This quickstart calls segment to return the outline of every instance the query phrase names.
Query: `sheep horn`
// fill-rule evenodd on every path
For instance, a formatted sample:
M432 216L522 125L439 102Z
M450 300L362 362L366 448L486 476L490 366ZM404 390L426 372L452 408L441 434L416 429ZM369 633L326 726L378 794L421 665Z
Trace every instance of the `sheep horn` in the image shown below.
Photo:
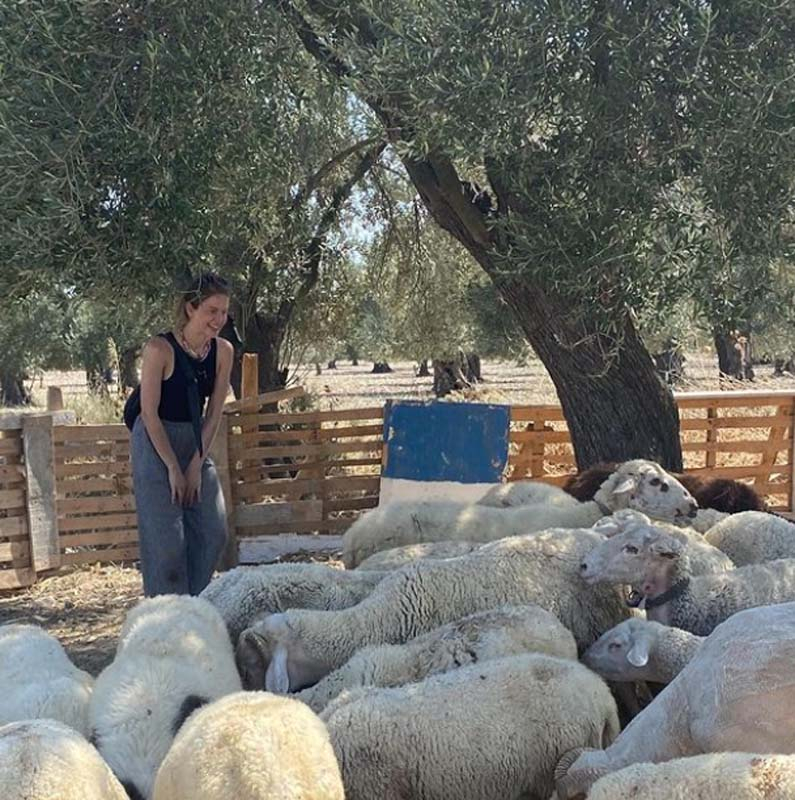
M572 766L584 752L590 748L579 748L565 753L558 762L554 773L556 792L560 800L584 800L589 789L600 778L608 772L604 767L591 767L578 769L574 775L569 774Z

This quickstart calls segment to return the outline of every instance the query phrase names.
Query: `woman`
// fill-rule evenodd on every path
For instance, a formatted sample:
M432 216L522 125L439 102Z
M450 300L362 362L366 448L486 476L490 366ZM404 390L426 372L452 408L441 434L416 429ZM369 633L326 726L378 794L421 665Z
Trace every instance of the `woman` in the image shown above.
M138 524L141 568L145 596L169 593L198 594L209 582L227 537L225 504L216 470L208 455L219 426L228 389L233 357L233 345L218 336L227 319L230 292L227 283L215 273L204 273L179 298L174 329L149 340L143 352L140 398L141 410L131 434L131 455ZM199 428L192 423L189 380L195 372L202 418ZM201 451L196 440L200 429Z

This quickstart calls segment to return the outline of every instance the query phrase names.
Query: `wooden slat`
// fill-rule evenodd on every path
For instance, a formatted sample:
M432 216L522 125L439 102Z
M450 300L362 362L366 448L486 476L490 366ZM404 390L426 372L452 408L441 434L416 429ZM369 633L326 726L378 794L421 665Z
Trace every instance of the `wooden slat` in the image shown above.
M26 493L24 489L9 489L0 491L0 509L21 508L25 508L26 498Z
M28 541L17 541L13 542L4 542L0 543L0 562L19 561L24 561L26 565L30 565L30 545Z
M25 479L25 470L24 465L8 465L6 466L0 466L0 482L14 484L18 482L24 483Z
M682 442L682 452L698 452L715 453L719 452L736 453L767 453L770 449L769 441L751 440L733 441L729 440L717 442ZM775 453L790 449L791 443L787 440L776 443Z
M260 481L275 473L292 471L313 470L324 468L326 472L331 469L348 468L367 466L377 466L381 464L381 458L377 457L372 458L334 459L295 462L287 464L257 465L234 470L234 478L241 482Z
M510 431L509 440L512 443L570 443L571 441L570 433L567 431L532 430L528 431Z
M750 429L769 428L783 423L788 424L793 423L793 417L785 415L769 416L727 417L718 417L714 420L703 418L685 418L680 421L680 430L708 430L714 426L716 430L723 428L728 429L745 428Z
M80 531L93 531L107 529L129 528L137 525L137 517L135 513L104 514L70 517L64 517L59 514L59 529L60 533Z
M338 531L347 529L356 520L345 518L340 519L330 519L314 521L296 521L264 525L242 526L238 523L238 527L246 529L245 535L250 536L257 535L268 535L291 532L298 533L304 533L318 531Z
M128 548L116 548L104 550L98 550L86 551L75 553L64 553L61 558L63 564L103 563L113 561L122 561L137 560L139 557L139 551L138 547L132 547Z
M0 517L0 537L8 538L12 537L27 536L28 530L27 516L21 515L20 516Z
M122 477L117 480L113 478L84 478L77 480L62 480L57 483L57 492L60 496L96 492L112 492L126 494L131 494L132 477Z
M126 511L135 509L134 500L132 496L120 497L82 498L67 499L59 501L58 506L59 516L70 514Z
M527 422L535 420L537 418L542 418L548 421L565 421L562 410L558 405L540 405L538 406L512 406L510 414L511 422Z
M131 461L90 461L92 462L71 463L67 464L61 463L56 463L56 478L61 479L71 477L93 476L104 475L131 475L132 469Z
M699 468L688 470L688 473L698 475L737 479L763 477L768 481L768 476L771 472L771 467L763 465L750 465L746 466L739 466L707 468ZM773 470L774 473L782 476L789 476L791 473L791 465L782 465Z
M679 409L706 408L724 408L747 407L751 408L782 405L782 401L792 401L794 393L790 391L772 392L759 392L755 391L743 392L725 391L727 392L699 393L675 393L675 398Z
M379 496L365 496L367 497L355 498L331 499L325 501L324 506L325 510L331 512L359 510L374 508L378 506L379 500Z
M271 525L296 522L311 521L318 523L322 520L323 505L321 500L302 501L240 505L235 506L235 522L237 527L248 527L264 525Z
M337 428L326 428L308 427L300 429L294 429L274 431L259 431L252 433L234 435L231 439L230 452L235 452L253 445L260 446L263 441L287 441L294 440L298 442L335 440L340 438L381 436L383 432L383 425L362 425Z
M120 442L89 444L82 442L73 445L69 444L59 444L54 447L56 460L73 459L98 459L102 457L122 457L127 461L130 452L129 443Z
M106 531L94 533L82 533L67 535L59 535L59 541L60 547L64 549L68 547L127 544L132 543L137 544L138 540L138 533L137 529L127 529L118 531Z
M359 409L344 409L325 411L254 414L242 414L234 415L230 421L230 425L239 425L241 420L245 419L255 425L299 423L304 422L325 422L359 420L363 421L383 418L383 406L376 406Z
M17 456L21 455L22 449L21 441L19 437L0 438L0 456Z
M228 414L234 414L252 409L256 409L263 405L267 405L289 399L301 397L305 395L306 391L304 387L299 386L286 389L264 393L252 397L242 398L239 400L228 403L224 406L224 412Z
M307 444L292 446L283 446L252 448L229 455L239 461L249 461L264 458L285 457L305 455L318 457L326 454L370 452L381 452L383 443L379 439L369 442L360 442L322 443L317 445Z
M31 569L24 569L10 569L0 570L0 590L7 590L19 588L32 585L36 579L36 573Z
M320 494L325 483L327 492L365 491L377 493L380 483L380 476L358 476L354 475L316 479L302 479L269 481L266 485L269 496L279 496L296 497L306 494Z
M90 425L58 426L54 427L53 440L57 444L80 442L88 442L113 441L128 442L130 433L124 424L114 424L112 425Z

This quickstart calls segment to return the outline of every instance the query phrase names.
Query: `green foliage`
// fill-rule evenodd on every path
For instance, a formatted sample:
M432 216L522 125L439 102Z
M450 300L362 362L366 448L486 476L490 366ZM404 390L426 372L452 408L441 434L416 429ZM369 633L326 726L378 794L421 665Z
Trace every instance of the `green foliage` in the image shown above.
M790 3L771 5L749 0L622 3L573 0L487 4L473 0L409 0L403 4L377 0L340 4L304 0L299 6L350 72L349 81L364 98L374 98L393 120L398 150L408 159L450 157L461 176L489 182L493 211L485 216L495 241L488 253L489 271L560 296L572 320L616 334L629 308L641 315L662 305L672 308L686 296L703 297L705 284L722 285L727 264L748 263L748 253L764 254L765 264L782 249L780 229L795 171L795 64L791 43L795 37L795 7ZM716 224L729 233L693 234L688 218L669 203L665 193L687 180ZM677 235L664 237L666 225L677 229ZM737 297L737 306L751 298Z

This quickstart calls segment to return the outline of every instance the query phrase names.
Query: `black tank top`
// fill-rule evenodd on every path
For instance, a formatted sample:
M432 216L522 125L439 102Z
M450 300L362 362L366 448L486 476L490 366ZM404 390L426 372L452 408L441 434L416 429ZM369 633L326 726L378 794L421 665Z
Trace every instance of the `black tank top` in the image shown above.
M170 377L161 381L161 395L157 415L164 420L176 422L191 422L186 379L174 353L174 368ZM182 349L171 332L158 334L168 341L173 349L180 348L196 373L202 414L205 408L207 398L212 394L214 388L216 372L217 342L215 338L212 339L208 354L201 361L192 357Z

